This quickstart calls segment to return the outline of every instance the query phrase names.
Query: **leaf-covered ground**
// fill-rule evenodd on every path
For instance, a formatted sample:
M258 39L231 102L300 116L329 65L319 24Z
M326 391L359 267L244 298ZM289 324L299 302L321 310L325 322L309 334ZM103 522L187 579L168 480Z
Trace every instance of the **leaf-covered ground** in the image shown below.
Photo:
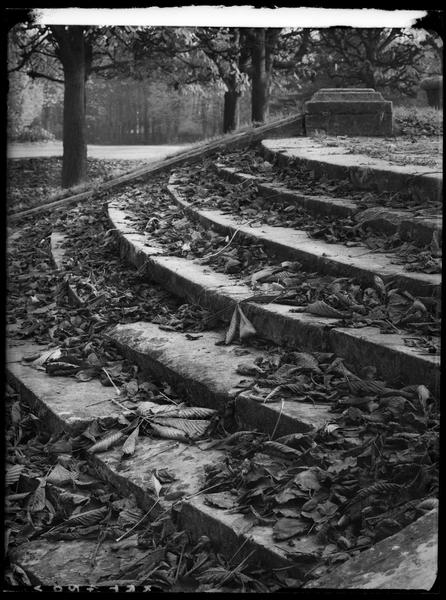
M8 326L10 342L14 345L23 340L47 344L49 351L39 355L24 356L25 363L48 374L75 377L81 385L93 378L120 390L120 405L127 416L106 427L95 421L79 436L50 437L37 417L24 405L19 403L13 389L8 391L11 412L8 418L7 483L8 542L11 549L30 540L66 540L87 539L116 544L116 552L125 552L127 547L145 551L140 561L127 561L119 573L93 573L93 585L111 581L118 586L130 581L137 585L151 585L163 591L271 591L284 585L275 574L251 567L237 558L228 562L217 553L207 538L192 543L185 532L178 531L168 514L138 522L144 516L132 497L123 498L91 474L85 459L85 449L100 453L119 443L124 459L131 460L139 435L154 435L191 443L196 435L201 436L214 425L209 412L207 421L195 408L190 415L167 383L142 377L137 366L126 360L101 338L101 331L114 323L150 319L184 331L196 331L209 326L209 315L200 308L182 304L157 287L145 284L135 271L120 264L113 256L114 250L102 211L102 202L83 210L73 209L65 216L27 220L13 235L9 252L8 307ZM60 230L70 224L70 245L67 249L67 264L72 274L70 281L77 288L82 304L74 308L67 300L67 281L50 266L49 237L53 228ZM16 563L10 563L6 583L22 587L30 584L28 576ZM168 469L159 469L154 477L154 493L170 481ZM172 408L179 411L174 429Z
M61 180L62 158L53 157L49 158L7 159L7 209L9 213L33 208L48 201L83 191L85 186L80 186L67 190L61 190ZM143 165L145 161L123 160L101 160L89 158L87 164L87 175L89 184L95 185L104 180L122 175L126 172L136 169Z
M106 430L95 422L81 436L56 439L43 432L37 417L8 389L7 443L7 528L10 547L43 536L63 540L90 536L101 543L120 540L148 552L143 560L118 573L120 579L147 583L166 591L273 591L281 586L297 586L403 527L437 503L439 402L421 382L416 386L378 380L373 364L357 374L331 353L292 352L270 346L269 354L252 370L257 380L239 389L260 403L289 401L328 405L334 417L321 430L275 439L252 432L227 434L218 416L187 411L171 416L168 411L186 409L167 383L148 379L101 337L108 325L146 319L189 334L218 325L218 315L179 301L155 285L146 282L142 273L120 263L102 206L108 196L99 195L87 205L50 216L27 219L12 232L8 254L8 334L12 343L28 340L49 345L47 356L25 356L27 362L48 373L78 378L79 384L92 378L119 389L125 415ZM131 497L123 499L90 473L84 455L86 447L98 453L118 444L129 461L141 436L154 435L194 443L194 437L208 436L205 445L217 445L226 450L226 460L209 471L202 494L214 509L242 510L251 523L272 527L275 539L287 542L291 556L296 555L301 537L315 535L320 549L303 557L308 564L297 579L251 567L236 558L226 562L205 538L197 546L165 516L137 525L143 515ZM347 322L368 318L376 308L383 323L400 323L401 318L421 314L435 329L437 313L420 300L383 288L379 279L372 288L362 288L351 281L307 276L297 264L272 265L261 247L229 244L228 240L189 226L160 189L167 179L161 176L145 186L129 186L119 193L123 203L133 203L141 228L155 234L174 253L193 258L219 253L208 261L214 267L247 278L256 293L274 293L293 304L348 312ZM66 275L56 273L50 262L49 237L52 231L66 231ZM7 582L26 586L27 574L11 563ZM168 466L154 474L154 492L169 480ZM81 304L72 307L67 298L68 284L76 288ZM249 332L250 323L239 313L240 327ZM251 330L249 343L259 343ZM205 421L197 430L193 420Z

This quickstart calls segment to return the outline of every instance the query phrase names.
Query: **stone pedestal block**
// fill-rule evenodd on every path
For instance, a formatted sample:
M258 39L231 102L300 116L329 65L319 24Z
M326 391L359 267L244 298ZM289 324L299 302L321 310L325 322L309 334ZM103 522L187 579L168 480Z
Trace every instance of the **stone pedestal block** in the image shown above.
M370 136L387 136L392 134L392 102L384 100L380 93L368 88L328 88L319 90L305 106L305 129L307 135L313 135L318 132L330 135Z

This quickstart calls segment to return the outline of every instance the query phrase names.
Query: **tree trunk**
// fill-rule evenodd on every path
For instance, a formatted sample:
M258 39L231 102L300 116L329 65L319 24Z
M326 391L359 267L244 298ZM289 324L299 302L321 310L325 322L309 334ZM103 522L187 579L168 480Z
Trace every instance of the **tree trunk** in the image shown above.
M67 188L79 184L86 178L87 168L86 121L86 81L88 74L87 70L91 62L91 57L86 45L83 26L68 26L52 25L51 30L57 42L57 54L63 66L64 76L63 146L62 187Z
M239 101L241 93L233 90L227 90L224 95L224 105L223 128L223 133L227 133L233 131L237 129L239 125Z
M87 156L86 133L85 110L85 71L83 62L79 61L76 69L65 69L64 74L65 83L64 88L63 146L62 187L67 188L78 184L85 180L87 172Z
M267 116L268 100L268 79L266 67L266 55L265 32L264 27L254 31L252 47L252 73L251 106L252 112L251 117L253 122L264 122Z

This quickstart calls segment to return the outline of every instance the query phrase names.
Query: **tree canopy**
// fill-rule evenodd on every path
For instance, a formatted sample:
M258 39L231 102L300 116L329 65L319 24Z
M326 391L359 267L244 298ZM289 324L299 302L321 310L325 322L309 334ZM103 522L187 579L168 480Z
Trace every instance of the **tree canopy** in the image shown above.
M94 119L113 119L114 131L134 132L146 141L148 131L154 132L153 105L147 95L159 98L169 90L198 96L219 91L222 99L221 131L228 132L238 128L240 120L240 101L250 91L251 122L264 122L268 117L272 89L276 95L281 90L289 97L301 98L329 82L332 86L365 86L388 92L396 91L407 95L415 93L422 78L442 73L442 42L433 34L411 30L335 28L323 29L196 27L101 27L19 24L11 28L9 36L9 69L15 88L17 110L24 115L29 109L23 101L27 81L41 79L64 88L63 135L64 150L62 185L66 187L82 182L86 173L86 133L95 129ZM99 106L100 78L110 82L116 77L117 84L108 86L109 97ZM90 112L87 116L87 93L93 92ZM203 105L201 114L211 114ZM178 109L173 109L178 122ZM125 89L132 90L125 98ZM40 91L36 87L36 100Z

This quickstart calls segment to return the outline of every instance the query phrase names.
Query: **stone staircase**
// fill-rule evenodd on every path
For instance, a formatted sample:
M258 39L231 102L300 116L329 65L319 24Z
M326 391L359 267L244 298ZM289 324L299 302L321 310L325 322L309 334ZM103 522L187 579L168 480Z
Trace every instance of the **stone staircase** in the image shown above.
M366 229L374 235L395 235L422 248L441 239L440 208L437 217L420 217L415 201L422 194L438 204L442 178L414 170L410 172L372 163L358 168L358 157L330 154L331 146L311 151L311 138L286 138L262 141L250 173L244 165L233 167L238 156L222 155L192 167L182 167L171 173L169 181L132 183L118 192L110 192L105 209L120 257L150 283L155 282L170 293L217 316L216 328L189 334L150 322L120 323L103 334L124 356L139 367L141 376L166 381L181 399L191 405L214 409L254 441L257 436L265 442L258 455L259 465L271 459L274 440L289 435L331 430L336 416L330 403L313 394L311 401L298 401L289 394L276 403L259 383L260 367L282 352L315 353L320 365L313 368L326 373L327 389L331 391L328 364L337 358L355 381L371 366L376 368L377 387L370 394L373 402L394 396L412 398L409 386L426 386L434 399L440 394L440 351L438 334L414 332L408 319L396 326L383 316L361 321L361 314L351 321L352 306L340 300L346 281L353 286L359 296L388 302L391 296L414 312L414 319L433 324L440 301L441 274L407 270L395 251L372 250L355 236L350 244L311 237L307 228L273 221L290 214L300 223L326 222ZM118 447L88 456L97 473L123 493L134 493L141 507L156 514L167 512L194 536L208 535L226 555L237 553L270 569L280 569L316 588L319 580L307 576L317 572L326 545L311 527L305 527L292 544L273 535L273 523L237 510L231 490L223 492L231 509L222 509L208 502L218 485L209 486L207 476L214 466L226 462L228 449L223 442L186 443L141 435L134 455L122 469ZM7 360L8 379L54 431L82 432L95 418L112 427L119 414L132 415L133 407L122 403L118 393L94 380L83 383L28 368L21 356L46 349L33 343L10 347ZM70 275L70 229L54 230L50 240L54 266L68 282L67 294L72 306L85 305ZM322 285L333 285L326 301L288 297L289 289L322 278ZM154 503L152 474L161 463L172 473L173 481ZM320 188L320 176L338 183L347 178L354 200ZM414 204L405 209L388 207L383 200L409 187ZM238 307L257 334L239 341L234 328ZM429 575L423 582L435 581L435 550L421 558ZM299 190L298 173L314 181L314 193ZM296 187L283 178L282 169L296 172ZM208 251L197 247L194 230L209 243ZM247 255L244 263L230 252L236 247ZM380 587L379 578L366 577L368 587ZM330 571L323 577L321 587L330 587ZM401 577L395 585L386 577L384 587L401 587ZM415 587L408 573L402 587ZM328 305L329 298L337 298L338 308ZM277 463L290 461L279 453Z

